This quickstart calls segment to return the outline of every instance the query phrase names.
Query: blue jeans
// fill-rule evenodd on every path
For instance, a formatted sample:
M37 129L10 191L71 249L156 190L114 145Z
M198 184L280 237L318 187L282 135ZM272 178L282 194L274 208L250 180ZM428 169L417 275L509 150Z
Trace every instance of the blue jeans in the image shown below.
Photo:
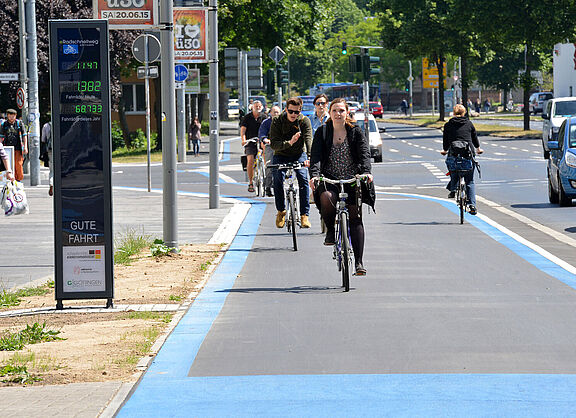
M309 215L310 207L309 199L310 195L309 177L307 168L302 168L295 171L299 186L300 215ZM286 205L283 184L285 176L285 170L278 170L277 168L273 168L273 176L274 182L273 184L276 209L279 211L283 211L286 209ZM280 156L282 155L274 155L272 159L272 164L282 164L298 162L302 163L308 159L306 153L302 153L299 158Z

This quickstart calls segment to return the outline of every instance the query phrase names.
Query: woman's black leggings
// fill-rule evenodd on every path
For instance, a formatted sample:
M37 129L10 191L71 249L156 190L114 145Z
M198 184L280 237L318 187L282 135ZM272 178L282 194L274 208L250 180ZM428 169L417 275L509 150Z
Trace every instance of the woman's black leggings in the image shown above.
M351 241L356 263L362 263L365 236L363 222L357 205L347 205L349 213L349 225ZM338 199L338 193L331 190L323 190L320 196L321 210L322 218L327 226L328 231L334 231L334 227L336 214L336 207Z

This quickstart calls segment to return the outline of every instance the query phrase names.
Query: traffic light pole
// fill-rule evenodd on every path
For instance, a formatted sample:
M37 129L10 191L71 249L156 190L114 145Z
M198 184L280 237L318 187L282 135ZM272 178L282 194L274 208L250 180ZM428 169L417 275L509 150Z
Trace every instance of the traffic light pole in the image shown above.
M369 111L369 83L370 69L370 65L363 56L367 56L369 51L367 48L361 48L362 63L363 69L362 67L364 80L363 78L363 98L364 120L364 129L365 135L368 140L369 137L369 123L368 119ZM364 68L368 64L368 69Z
M409 83L409 109L410 117L414 116L413 115L413 82L412 67L412 63L410 59L409 62L409 79L408 77Z
M218 4L217 0L209 0L209 20L209 88L210 98L209 103L210 117L209 122L210 154L209 159L210 163L209 190L209 209L218 209L220 200L219 177L219 116L218 112L219 106L219 91L218 68L218 13L217 15Z

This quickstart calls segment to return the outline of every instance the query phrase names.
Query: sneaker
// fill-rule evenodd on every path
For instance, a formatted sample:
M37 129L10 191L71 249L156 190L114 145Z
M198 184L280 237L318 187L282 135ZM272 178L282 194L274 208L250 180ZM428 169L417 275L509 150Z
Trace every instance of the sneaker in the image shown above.
M366 270L361 262L357 262L355 267L356 271L355 275L358 276L365 276L366 274Z
M309 228L311 227L311 223L310 223L308 215L301 215L301 227L304 228Z
M51 185L49 186L49 190L48 192L49 196L53 196L53 186Z
M282 211L279 211L277 212L276 223L277 228L283 228L285 225L286 210Z
M324 245L329 246L333 246L335 243L335 230L331 230L333 231L327 231L326 234L324 242Z
M469 205L469 212L471 215L475 215L477 214L477 210L475 206L471 205Z
M272 189L269 187L268 186L265 190L265 193L267 197L272 197L273 195Z
M456 192L454 191L450 191L448 195L448 198L455 198L455 196Z

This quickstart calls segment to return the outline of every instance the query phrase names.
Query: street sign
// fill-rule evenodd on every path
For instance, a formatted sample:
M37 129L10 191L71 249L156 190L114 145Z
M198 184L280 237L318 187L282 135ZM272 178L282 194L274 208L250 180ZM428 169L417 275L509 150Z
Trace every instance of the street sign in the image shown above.
M24 107L25 99L25 93L23 88L21 87L19 88L18 89L16 95L16 103L18 108L21 109Z
M161 46L159 41L154 35L144 34L137 37L134 41L132 47L132 52L136 60L142 63L151 63L157 61L160 56L161 52ZM146 45L147 47L147 59L146 61Z
M92 0L93 15L94 19L108 19L110 29L138 29L143 30L158 27L159 13L158 0L120 0Z
M412 76L410 76L406 79L409 81L414 81L414 77Z
M188 94L201 94L200 83L200 69L196 68L192 68L194 69L189 69L189 76L186 82L185 92Z
M185 66L181 64L177 64L176 66L175 64L175 81L178 82L183 82L187 79L188 75L188 68Z
M279 46L275 46L271 51L270 50L269 57L275 61L277 63L279 63L283 58L286 54L285 53Z
M423 80L423 88L439 88L439 78L438 71L437 67L435 63L428 60L428 58L422 58ZM446 62L443 63L443 74L444 88L448 87L447 86L447 72Z
M0 73L0 82L11 81L18 81L19 77L19 73Z
M113 289L113 265L114 253L112 223L111 144L109 49L109 31L107 20L53 20L49 22L50 62L54 177L54 220L55 286L57 309L63 309L62 301L66 299L107 299L107 306L112 307Z
M137 78L140 79L153 78L157 78L159 77L159 73L158 68L157 66L141 66L137 67Z

